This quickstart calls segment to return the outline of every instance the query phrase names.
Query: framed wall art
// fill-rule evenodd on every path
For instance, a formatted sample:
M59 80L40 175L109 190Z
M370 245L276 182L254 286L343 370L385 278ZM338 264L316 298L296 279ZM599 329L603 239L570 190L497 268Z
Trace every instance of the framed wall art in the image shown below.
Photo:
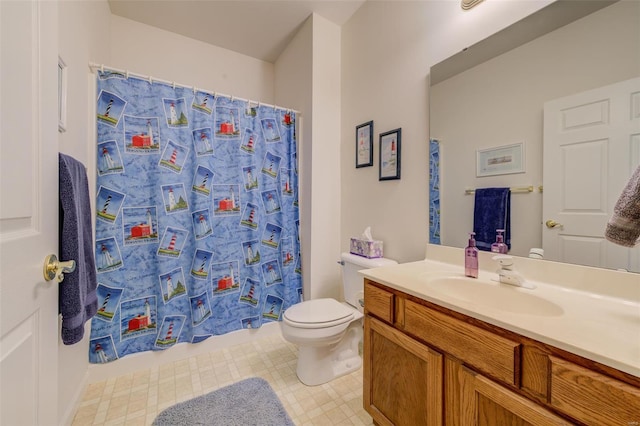
M373 165L373 121L370 121L356 126L356 168L367 167Z
M401 128L379 134L379 156L380 160L379 165L379 180L389 180L400 179L401 171Z
M356 168L373 166L373 121L368 121L357 126L356 127Z
M476 161L477 159L476 176L479 177L508 174L521 173L525 172L524 151L524 142L481 150L477 150Z

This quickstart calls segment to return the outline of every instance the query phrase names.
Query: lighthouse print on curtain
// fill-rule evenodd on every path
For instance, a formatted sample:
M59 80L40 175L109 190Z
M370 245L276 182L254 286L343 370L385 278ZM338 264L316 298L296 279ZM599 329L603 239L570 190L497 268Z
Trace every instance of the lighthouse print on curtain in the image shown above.
M150 350L163 350L182 342L197 343L209 337L245 328L257 328L267 322L278 321L286 308L300 301L302 292L299 234L298 181L296 161L295 114L285 110L212 95L204 92L104 71L97 74L97 135L96 264L98 276L98 311L92 322L89 358L91 363L106 363L131 353Z

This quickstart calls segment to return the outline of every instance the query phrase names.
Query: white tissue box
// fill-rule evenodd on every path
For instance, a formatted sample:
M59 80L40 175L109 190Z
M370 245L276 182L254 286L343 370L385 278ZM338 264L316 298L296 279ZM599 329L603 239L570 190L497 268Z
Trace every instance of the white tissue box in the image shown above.
M350 253L368 258L383 258L383 242L378 240L364 240L360 238L350 238Z

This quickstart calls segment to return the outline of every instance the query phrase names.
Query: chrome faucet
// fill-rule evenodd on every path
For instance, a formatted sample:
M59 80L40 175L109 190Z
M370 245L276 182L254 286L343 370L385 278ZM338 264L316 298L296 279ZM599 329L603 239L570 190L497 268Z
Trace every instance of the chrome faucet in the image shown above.
M498 282L531 289L536 287L529 283L527 283L523 276L514 270L513 264L513 257L506 255L497 255L492 257L492 259L498 261L500 267L497 271L498 275Z

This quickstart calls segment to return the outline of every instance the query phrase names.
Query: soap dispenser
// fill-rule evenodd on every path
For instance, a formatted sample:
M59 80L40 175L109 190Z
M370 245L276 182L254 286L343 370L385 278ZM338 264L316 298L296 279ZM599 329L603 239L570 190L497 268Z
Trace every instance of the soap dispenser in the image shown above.
M465 249L465 274L467 277L478 278L478 250L476 246L476 242L474 237L476 233L472 232L468 241L468 245Z
M504 234L504 229L497 229L496 232L496 242L494 242L491 246L491 252L495 253L506 254L508 253L508 246L504 243L504 239L503 232Z

